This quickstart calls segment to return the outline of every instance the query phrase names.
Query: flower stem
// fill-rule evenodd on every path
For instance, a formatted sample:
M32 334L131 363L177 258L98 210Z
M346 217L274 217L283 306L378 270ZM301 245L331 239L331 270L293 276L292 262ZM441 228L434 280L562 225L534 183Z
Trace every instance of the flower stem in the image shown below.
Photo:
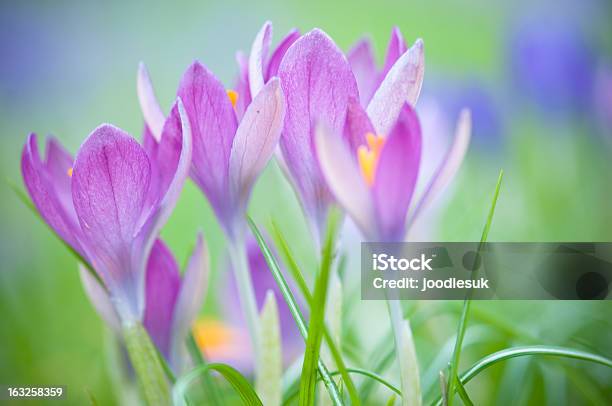
M253 360L258 360L260 353L260 339L259 318L255 294L248 263L247 253L242 239L238 239L232 242L230 256L232 262L234 275L235 276L241 305L247 324L254 353Z
M147 405L166 405L170 404L170 395L169 386L165 376L163 367L160 361L158 353L148 334L142 324L136 323L124 325L123 329L123 333L129 357L137 376L145 401Z

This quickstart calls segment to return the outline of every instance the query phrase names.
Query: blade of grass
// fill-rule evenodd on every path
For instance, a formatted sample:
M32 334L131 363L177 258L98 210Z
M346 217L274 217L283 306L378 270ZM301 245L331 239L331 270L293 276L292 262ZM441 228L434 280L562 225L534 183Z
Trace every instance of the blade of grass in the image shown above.
M493 365L506 360L517 357L534 355L551 356L574 359L591 362L612 368L612 359L607 358L596 354L564 347L540 345L542 346L525 346L506 349L493 353L481 359L471 366L466 372L461 375L460 380L462 386L466 384L477 375ZM442 405L440 398L434 404Z
M200 367L206 367L208 363L198 346L194 336L192 332L190 332L187 338L187 347L194 365ZM210 400L213 405L220 405L221 396L215 384L212 379L210 373L205 373L203 379L203 388L206 395L210 397Z
M244 404L254 406L263 405L261 401L247 379L235 369L228 365L217 363L212 363L205 365L200 365L180 378L177 382L173 390L173 405L187 405L187 389L191 382L199 376L203 374L207 375L211 369L219 373L226 379L239 395Z
M272 221L272 232L285 260L290 272L300 291L310 308L312 307L312 296L301 271L282 233L274 221ZM358 406L361 402L355 385L348 372L340 350L334 341L327 326L324 326L324 339L330 351L332 358L341 374L342 381L344 382L352 404Z
M362 375L363 376L371 379L372 382L378 382L386 387L396 394L396 395L401 396L401 390L394 385L389 382L379 375L373 372L358 368L348 368L347 371L352 374ZM283 401L283 405L287 405L291 403L298 395L300 389L296 386L291 389L289 393L285 396L285 400ZM330 372L330 375L333 376L341 375L341 372L339 370ZM316 379L321 380L321 376Z
M474 406L474 405L460 380L456 377L457 381L456 383L457 389L457 391L461 399L466 406Z
M278 285L283 297L289 308L300 332L305 340L308 338L308 328L305 322L298 305L284 277L281 272L274 256L270 250L257 227L252 219L248 216L248 222L251 229L265 258L269 268L273 275L275 280ZM318 364L318 369L335 405L342 405L343 403L336 385L330 375L328 370L323 362L319 359Z
M449 372L447 388L448 398L448 405L452 406L454 398L456 378L460 360L461 350L467 324L467 319L471 302L472 289L467 294L464 303L458 326L456 340L449 367ZM491 205L478 249L477 254L479 255L487 239L500 190L503 177L503 170L501 170L499 175ZM472 270L472 278L474 278L475 270Z
M300 389L299 404L302 406L309 406L315 404L315 395L317 367L320 357L320 353L324 327L325 322L324 317L329 281L334 253L334 248L338 219L331 215L329 220L319 273L316 279L312 303L310 310L310 319L308 327L308 333L306 341L306 347L304 351L304 359L300 381Z

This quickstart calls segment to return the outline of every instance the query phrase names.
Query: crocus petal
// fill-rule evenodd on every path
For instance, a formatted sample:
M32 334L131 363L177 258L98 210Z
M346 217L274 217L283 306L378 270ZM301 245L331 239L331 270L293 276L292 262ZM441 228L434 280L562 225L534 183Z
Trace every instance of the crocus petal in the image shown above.
M378 84L377 78L378 74L374 54L371 43L369 39L362 39L350 49L347 55L348 60L356 80L359 91L361 105L366 106L374 93Z
M45 166L53 187L55 193L65 213L73 220L74 224L78 223L72 200L71 187L71 171L73 164L73 158L59 143L54 137L47 137L46 150Z
M465 109L461 112L458 121L453 142L440 166L439 166L418 203L408 223L408 229L414 223L422 212L444 189L450 182L456 174L464 158L468 148L471 135L471 116L469 110Z
M281 133L285 112L284 96L278 79L274 78L266 84L255 98L247 110L238 128L233 142L229 165L230 183L234 191L234 195L244 207L250 194L254 181L270 159L277 145Z
M222 84L208 69L198 62L194 62L184 75L178 90L178 96L182 99L188 116L193 137L193 154L192 177L197 184L203 191L220 218L225 217L225 207L227 200L228 167L232 143L237 127L237 119L230 101Z
M158 102L147 70L143 62L139 64L137 79L137 93L142 112L146 123L156 140L160 141L165 120L165 116Z
M382 73L382 77L385 77L389 71L402 54L403 55L406 52L407 46L402 34L398 27L394 27L391 34L387 49L385 61Z
M378 134L389 134L401 111L403 106L407 102L414 106L418 98L422 84L424 72L424 57L423 44L422 40L418 39L413 46L400 57L390 70L374 95L367 108L367 112Z
M137 294L141 290L143 275L139 275L137 261L130 250L135 234L140 228L143 209L149 187L151 171L149 160L143 148L128 134L117 128L110 125L102 125L93 131L81 147L76 157L72 179L72 194L76 212L84 234L87 239L87 246L92 255L92 265L99 273L109 290L118 310L123 318L140 318L144 304L141 295Z
M79 263L78 265L80 277L86 294L96 311L104 321L116 334L121 335L121 323L114 307L111 301L108 293L105 289L91 273L83 264Z
M23 149L21 163L22 176L26 187L33 202L41 216L57 235L82 256L87 258L80 242L81 231L75 215L68 211L55 191L54 182L62 183L66 180L53 179L53 176L57 175L59 162L54 162L56 157L48 157L47 168L41 161L35 134L30 134ZM67 171L63 176L70 179Z
M237 117L240 121L252 99L250 91L248 69L248 62L246 56L241 52L236 52L236 60L239 69L238 76L234 89L238 95L238 99L236 102L235 109Z
M362 145L366 145L366 134L375 132L372 124L367 114L357 99L351 99L348 104L346 120L344 131L344 136L354 154L357 154L357 149Z
M407 214L415 187L419 170L421 150L421 132L419 123L415 112L410 105L405 104L395 125L388 137L383 147L379 158L374 181L373 192L378 221L378 239L385 241L394 240L403 238Z
M319 121L329 126L332 134L342 134L346 118L347 103L350 97L359 98L356 83L345 56L323 31L316 29L299 38L288 50L279 67L279 75L287 103L284 130L280 143L283 154L304 208L315 231L315 237L319 235L331 197L320 172L314 149L314 122Z
M250 90L252 97L255 97L264 86L264 61L266 60L271 41L272 29L272 25L270 21L266 21L256 36L252 45L249 57L249 62L248 66Z
M170 349L170 341L175 305L181 285L179 268L171 252L159 238L154 244L147 263L146 276L146 304L143 324L157 347L164 356L168 357Z
M366 236L372 235L375 228L374 209L370 191L361 175L356 162L349 148L340 138L328 133L328 129L323 125L318 125L315 139L318 159L325 179L335 198L351 217Z
M174 310L173 322L171 330L172 337L171 340L170 357L171 365L178 369L180 367L179 362L181 358L181 351L190 328L197 316L202 305L208 285L209 271L209 259L207 250L202 235L198 234L196 245L192 253L183 276L180 291L177 298Z
M300 36L299 30L292 29L281 41L276 48L269 59L265 73L264 79L267 81L272 77L277 76L279 67L282 60L285 54L289 48Z

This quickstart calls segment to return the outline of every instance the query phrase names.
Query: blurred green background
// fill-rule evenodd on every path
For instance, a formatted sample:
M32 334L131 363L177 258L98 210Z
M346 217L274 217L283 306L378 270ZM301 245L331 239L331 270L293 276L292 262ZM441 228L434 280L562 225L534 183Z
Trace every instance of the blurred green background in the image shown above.
M384 0L379 1L231 2L1 2L0 7L0 169L4 177L22 186L19 164L21 149L27 133L54 134L73 154L92 129L104 122L112 123L139 137L143 126L136 95L136 70L139 61L146 61L163 108L169 108L184 69L197 57L231 88L237 70L234 56L237 49L248 51L253 38L265 20L274 22L274 42L294 26L305 32L316 26L328 32L345 51L364 34L371 37L381 64L391 28L398 25L409 43L423 37L426 49L426 72L422 100L434 101L452 124L462 104L474 109L474 139L461 172L436 212L436 220L427 226L433 239L471 242L479 238L499 169L504 168L505 178L489 241L612 241L612 116L609 104L612 52L611 4L607 1L414 1ZM90 391L102 405L117 403L107 361L107 332L82 291L75 261L46 226L27 209L4 182L0 189L0 259L0 383L19 385L67 384L69 404L84 404ZM612 305L608 302L476 302L461 370L490 352L518 343L562 344L612 357ZM503 367L493 368L466 386L478 404L599 404L612 402L612 373L607 369L561 360L511 360ZM271 164L257 185L249 213L264 226L273 218L280 223L305 270L313 266L312 248L296 197L276 166ZM224 271L224 241L207 202L190 181L162 235L183 263L199 229L204 231L212 256L214 285ZM460 303L430 303L410 304L430 316L414 328L427 400L437 391L437 371L446 365ZM350 365L366 364L378 338L365 334L386 315L384 306L361 309L357 295L347 289L346 302L356 304L346 316L347 354L359 346L363 355L350 358ZM559 27L563 44L576 40L578 50L547 53L555 44L545 37ZM220 307L213 292L208 298L202 312L216 314ZM522 48L544 42L544 58ZM547 62L551 70L538 72ZM568 75L555 74L568 68Z

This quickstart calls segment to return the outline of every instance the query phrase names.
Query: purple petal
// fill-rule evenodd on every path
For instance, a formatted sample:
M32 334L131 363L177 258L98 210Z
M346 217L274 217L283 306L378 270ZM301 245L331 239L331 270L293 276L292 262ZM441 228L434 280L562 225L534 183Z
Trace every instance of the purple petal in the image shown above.
M418 98L422 83L424 71L424 61L423 42L419 38L412 47L401 56L389 71L367 107L368 114L378 134L386 135L390 132L396 121L403 107L406 102L414 106Z
M183 276L180 289L174 309L173 322L171 330L170 355L170 362L177 370L180 367L181 351L192 324L196 318L202 305L208 285L209 271L209 259L207 250L202 235L198 234L196 245L192 253Z
M405 53L407 49L407 45L399 28L395 26L392 31L387 50L386 55L385 61L382 73L382 77L384 78L395 63L399 59L401 55Z
M256 36L252 45L249 57L248 68L249 76L250 90L252 97L255 97L264 86L264 62L266 60L271 41L272 29L272 25L270 21L266 21Z
M268 62L264 78L266 82L272 77L277 76L279 67L282 60L285 54L290 47L300 36L299 31L293 28L281 41L272 54Z
M22 153L21 167L24 183L33 202L41 216L57 235L82 256L87 258L80 242L81 236L81 231L73 209L69 210L58 196L56 190L55 183L59 183L58 189L62 190L65 186L65 182L70 180L69 173L59 174L62 158L55 152L47 156L47 165L44 165L40 158L35 134L31 134L27 140ZM60 176L68 179L62 179L55 176Z
M78 223L72 200L71 187L71 177L70 175L73 164L73 158L59 143L54 137L47 137L45 165L48 175L52 181L52 186L64 212L73 220L74 224Z
M81 281L86 294L96 311L104 321L113 331L115 333L120 336L122 331L120 320L107 292L103 286L91 275L90 271L85 268L85 266L80 263L78 264Z
M251 103L252 99L249 86L248 63L245 56L241 51L236 54L236 59L239 69L238 76L234 90L237 92L238 96L235 107L236 114L239 120L243 117L247 107Z
M230 101L223 86L211 72L198 62L194 62L184 75L177 94L182 99L188 116L193 137L193 162L191 175L196 183L203 191L219 217L225 217L225 207L227 200L228 186L228 170L230 153L233 140L237 127L237 119Z
M408 223L408 229L414 223L425 208L439 195L455 176L460 167L468 148L471 134L471 118L469 110L464 109L461 113L458 121L453 142L444 159L430 181L423 195L419 201Z
M344 138L348 143L352 152L356 155L358 147L366 144L366 133L376 133L367 114L359 102L355 99L350 99L348 106L346 120L344 131Z
M342 134L346 118L347 104L350 98L359 98L356 83L347 61L343 54L328 36L320 30L315 29L297 40L288 50L279 67L279 75L286 100L286 112L284 129L280 144L288 168L292 176L306 213L316 229L320 231L331 198L317 163L314 148L314 122L319 121L329 126L332 134Z
M378 221L378 239L385 241L403 240L406 222L406 218L418 176L421 151L421 131L419 122L415 112L410 105L405 104L393 129L386 140L379 158L374 180L373 191Z
M141 62L139 66L137 78L137 93L142 112L146 123L156 140L160 141L165 120L165 116L157 100L146 66Z
M349 50L347 57L356 80L359 91L361 105L367 105L374 93L378 84L378 74L374 54L371 43L369 39L362 39Z
M134 237L142 225L143 211L149 188L151 172L149 160L143 148L128 134L117 128L110 125L102 125L93 131L81 147L76 157L72 179L72 192L75 209L85 236L93 265L104 281L122 317L141 317L143 302L140 292L144 276L140 267L141 255L146 258L146 252L134 256L131 250Z
M240 205L245 209L253 185L257 177L271 158L277 145L283 125L285 112L284 98L278 78L273 78L263 88L250 105L239 126L233 144L229 163L230 182L232 186L234 195L238 200Z
M156 346L166 358L170 353L170 342L175 305L181 286L179 268L171 252L159 238L154 244L147 263L146 276L146 303L143 323Z
M365 236L371 236L376 225L374 215L373 203L370 191L361 175L354 153L339 137L329 134L327 129L322 125L317 128L316 145L319 162L328 185L336 199L362 231Z

